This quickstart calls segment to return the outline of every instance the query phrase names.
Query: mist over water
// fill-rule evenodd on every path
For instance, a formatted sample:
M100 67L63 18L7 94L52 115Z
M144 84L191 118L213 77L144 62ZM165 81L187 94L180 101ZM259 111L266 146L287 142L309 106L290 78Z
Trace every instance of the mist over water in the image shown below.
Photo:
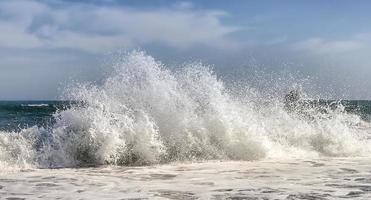
M219 159L224 160L253 160L269 158L289 159L294 158L315 158L321 156L369 156L371 149L369 135L371 131L369 123L362 120L359 115L348 113L340 102L321 104L306 103L306 105L291 111L287 110L282 100L285 94L280 92L275 93L246 85L226 83L219 79L211 68L200 63L188 64L177 70L171 70L144 52L134 51L123 56L114 64L112 73L99 84L89 83L74 84L65 91L63 98L78 102L65 110L57 111L54 115L55 123L49 127L32 127L16 132L0 131L0 167L65 167L106 164L121 165L142 165L183 161ZM295 88L301 88L298 83Z

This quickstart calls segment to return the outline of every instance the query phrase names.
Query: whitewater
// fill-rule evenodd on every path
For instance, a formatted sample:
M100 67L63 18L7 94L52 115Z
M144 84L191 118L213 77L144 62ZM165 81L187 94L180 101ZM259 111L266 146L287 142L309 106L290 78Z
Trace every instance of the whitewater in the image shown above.
M32 127L12 132L0 131L0 194L5 197L16 197L34 199L38 197L70 199L76 197L87 199L118 198L116 197L154 199L216 199L251 198L306 199L367 198L371 189L370 161L371 145L371 125L357 114L348 112L339 100L323 104L313 103L317 100L306 101L294 110L288 110L282 100L284 95L267 98L266 92L247 87L228 87L209 66L199 63L190 63L173 70L140 50L123 55L112 65L113 71L100 83L78 83L66 88L62 98L75 102L65 109L58 110L53 116L55 123L45 127Z

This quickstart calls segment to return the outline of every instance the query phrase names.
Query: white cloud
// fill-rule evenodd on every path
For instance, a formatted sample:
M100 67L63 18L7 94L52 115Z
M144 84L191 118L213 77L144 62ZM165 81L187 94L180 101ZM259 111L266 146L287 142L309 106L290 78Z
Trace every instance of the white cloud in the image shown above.
M282 37L277 37L270 40L268 40L264 43L267 45L275 45L282 44L286 42L287 42L288 39L287 36L280 36Z
M358 40L353 39L349 40L333 40L333 41L320 38L314 38L306 40L293 44L291 49L296 50L303 51L308 51L311 53L320 55L325 54L334 54L353 51L362 48L362 43Z
M176 2L174 5L175 8L185 9L189 9L194 7L194 6L192 2L184 1L180 1L182 2Z
M220 18L228 14L222 11L193 9L191 4L184 2L175 7L142 10L125 7L97 6L89 4L65 4L58 6L49 5L38 1L4 1L0 2L0 47L17 48L68 48L79 49L91 52L105 52L117 48L128 48L151 44L160 44L178 48L188 48L194 45L204 45L215 48L233 48L239 45L228 37L228 34L236 31L240 28L233 26L228 26L222 23Z
M364 41L371 41L371 32L362 32L364 33L360 33L355 36L356 39Z

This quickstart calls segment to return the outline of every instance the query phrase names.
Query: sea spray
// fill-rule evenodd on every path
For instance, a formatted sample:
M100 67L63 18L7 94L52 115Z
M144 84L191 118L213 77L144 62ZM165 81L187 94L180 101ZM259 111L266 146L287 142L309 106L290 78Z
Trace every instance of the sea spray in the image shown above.
M237 88L227 88L224 84L209 67L198 63L189 64L177 70L171 71L164 65L142 52L134 51L122 57L113 67L113 72L101 84L81 83L66 89L65 98L77 102L66 109L56 112L54 116L55 123L50 127L25 129L18 133L0 133L1 162L16 165L31 164L38 167L64 167L109 164L120 165L140 165L188 160L207 160L211 159L230 160L251 160L267 158L308 158L320 156L368 156L370 152L370 141L367 137L371 130L360 127L364 123L358 115L346 113L341 103L321 105L310 103L293 111L288 111L282 102L283 94L267 101L264 92L250 90L242 95L236 95Z
M35 144L36 140L35 136L40 134L41 129L34 127L33 128L25 129L19 132L0 132L0 169L19 167L25 168L34 166L35 162L36 152Z

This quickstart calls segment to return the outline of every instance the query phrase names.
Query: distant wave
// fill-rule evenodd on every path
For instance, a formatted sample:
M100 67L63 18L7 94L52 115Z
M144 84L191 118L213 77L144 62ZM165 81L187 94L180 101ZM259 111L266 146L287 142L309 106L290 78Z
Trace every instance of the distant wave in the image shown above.
M45 107L50 105L48 104L21 104L21 106L26 107Z
M66 90L66 98L82 102L62 111L58 111L54 116L56 123L51 127L39 128L35 127L12 133L0 133L0 163L21 166L30 165L38 167L59 167L107 164L124 165L138 165L187 160L206 160L211 159L234 160L251 160L267 158L309 158L321 156L369 156L371 151L370 133L368 122L364 122L358 115L347 113L339 102L318 109L309 106L299 112L287 112L279 96L268 101L257 92L246 91L240 95L232 93L218 77L207 67L200 64L190 64L175 72L170 71L163 65L142 52L131 52L114 65L114 73L100 85L88 84L80 84ZM30 105L46 106L46 104L32 104Z

